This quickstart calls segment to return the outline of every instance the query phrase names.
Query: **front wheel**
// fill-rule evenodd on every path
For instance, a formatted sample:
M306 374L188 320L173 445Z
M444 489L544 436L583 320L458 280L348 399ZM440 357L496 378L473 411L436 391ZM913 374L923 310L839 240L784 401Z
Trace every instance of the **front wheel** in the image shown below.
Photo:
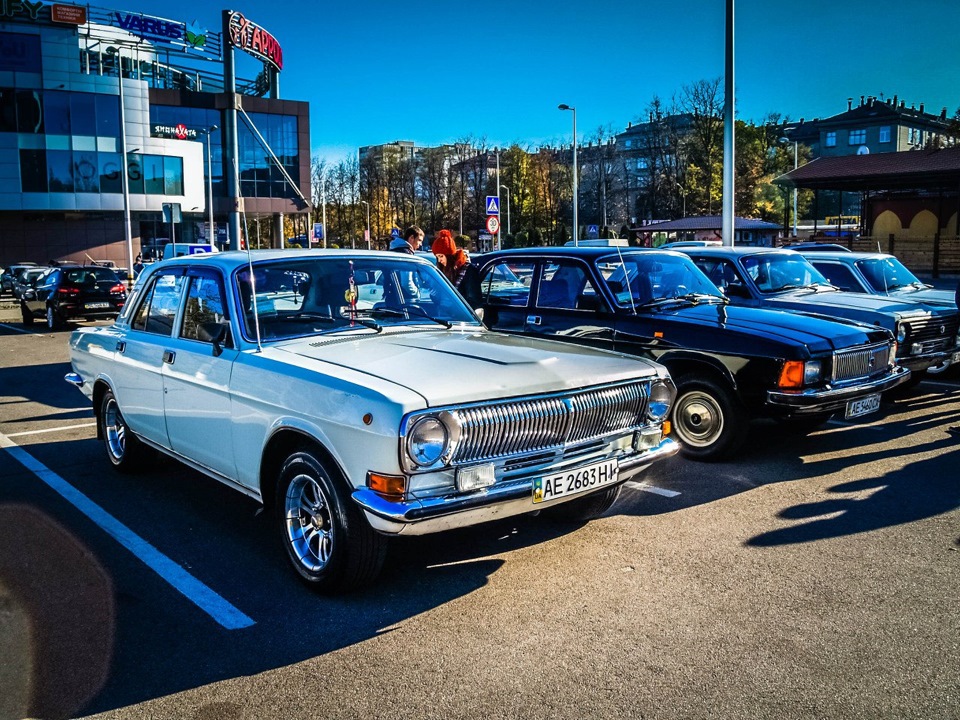
M678 378L677 383L678 392L672 415L673 419L673 429L681 445L681 453L689 458L704 461L716 461L733 455L745 441L748 429L748 414L739 399L729 390L710 379L694 375L686 375Z
M286 555L299 577L311 588L324 593L343 593L370 583L380 573L386 554L386 538L373 530L360 511L350 500L346 490L341 488L345 483L332 475L310 450L301 450L290 455L284 463L278 478L277 499L275 510L277 528Z
M100 427L108 459L117 470L124 473L133 473L142 470L149 454L149 448L129 430L112 390L107 390L101 401L99 415Z

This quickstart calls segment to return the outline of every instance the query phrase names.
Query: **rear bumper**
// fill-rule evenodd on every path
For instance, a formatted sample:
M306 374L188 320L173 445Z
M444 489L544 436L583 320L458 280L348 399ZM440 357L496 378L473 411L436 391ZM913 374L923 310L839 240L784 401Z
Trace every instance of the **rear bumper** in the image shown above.
M541 471L470 493L393 502L366 488L357 489L351 496L365 513L372 526L379 531L386 534L421 535L459 528L548 508L571 499L582 498L590 493L579 494L553 502L533 503L533 481L547 473ZM675 455L680 448L671 438L665 438L655 447L620 460L617 484L622 484L655 462ZM617 486L605 484L604 489Z
M767 391L767 406L781 410L789 410L795 414L818 413L836 411L844 408L849 401L894 388L907 380L911 376L911 371L899 365L882 377L854 385L824 389L813 389L793 392L783 391Z

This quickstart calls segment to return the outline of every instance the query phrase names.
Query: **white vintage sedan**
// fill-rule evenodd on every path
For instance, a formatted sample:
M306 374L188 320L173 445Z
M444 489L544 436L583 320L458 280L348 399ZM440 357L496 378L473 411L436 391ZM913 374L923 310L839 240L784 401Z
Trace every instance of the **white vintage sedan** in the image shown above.
M621 484L657 460L676 454L677 446L663 431L676 391L666 370L658 364L599 350L490 332L431 263L403 254L337 251L259 251L182 257L149 266L115 326L78 329L70 338L73 371L66 377L92 400L108 460L123 473L139 469L158 450L262 502L269 509L285 554L300 578L316 589L337 593L367 583L379 573L389 535L430 533L534 511L569 519L584 519L606 511L617 498ZM381 281L384 299L367 307L358 306L358 285Z

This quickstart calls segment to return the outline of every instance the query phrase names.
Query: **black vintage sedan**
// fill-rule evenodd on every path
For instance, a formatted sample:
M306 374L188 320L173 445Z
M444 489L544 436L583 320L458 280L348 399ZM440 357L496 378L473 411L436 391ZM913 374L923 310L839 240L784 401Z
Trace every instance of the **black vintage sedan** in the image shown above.
M728 300L684 254L637 248L523 248L491 253L478 258L482 279L484 322L494 329L606 348L657 360L668 368L679 390L671 422L684 455L706 461L732 456L745 441L750 418L773 417L796 429L813 429L838 412L851 419L877 411L881 393L905 381L911 373L894 365L895 342L887 330L850 322L759 309L728 306Z
M28 326L38 318L45 319L49 329L60 328L67 321L84 319L89 320L116 319L126 302L126 289L119 277L112 269L99 266L60 265L49 268L35 283L34 287L26 290L20 300L23 323Z
M960 348L960 322L956 308L897 297L870 295L866 293L843 291L833 285L801 254L793 250L741 247L719 247L715 248L686 248L682 249L710 279L727 294L732 304L822 314L829 317L849 319L885 328L894 333L898 344L897 363L913 371L912 383L919 381L926 370L949 363Z

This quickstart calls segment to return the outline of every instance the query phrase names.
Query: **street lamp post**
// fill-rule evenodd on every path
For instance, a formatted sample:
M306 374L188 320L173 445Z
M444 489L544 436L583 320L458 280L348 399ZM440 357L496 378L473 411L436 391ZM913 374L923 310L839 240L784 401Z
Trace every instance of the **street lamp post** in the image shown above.
M570 110L573 115L573 141L572 145L573 175L573 238L574 246L578 246L578 191L577 168L577 142L576 119L576 108L565 104L559 104L558 109L564 111Z
M511 233L510 226L510 188L504 185L500 185L500 189L506 190L507 194L506 196L507 204L507 233L508 237Z
M371 249L371 237L370 214L370 206L368 202L361 200L361 203L366 206L366 218L367 232L366 236L367 246L367 250Z
M682 199L682 217L685 218L686 216L686 212L685 208L686 204L686 194L687 194L686 190L683 186L678 183L675 183L681 193Z
M218 129L217 124L210 127L199 131L206 137L207 164L208 208L209 238L208 241L214 246L216 242L213 203L212 178L211 145L211 133Z
M798 229L797 206L797 201L798 191L796 186L794 186L793 193L793 215L792 236L796 239ZM798 141L786 137L782 137L778 139L781 142L793 142L794 146L794 170L796 170L798 166Z

